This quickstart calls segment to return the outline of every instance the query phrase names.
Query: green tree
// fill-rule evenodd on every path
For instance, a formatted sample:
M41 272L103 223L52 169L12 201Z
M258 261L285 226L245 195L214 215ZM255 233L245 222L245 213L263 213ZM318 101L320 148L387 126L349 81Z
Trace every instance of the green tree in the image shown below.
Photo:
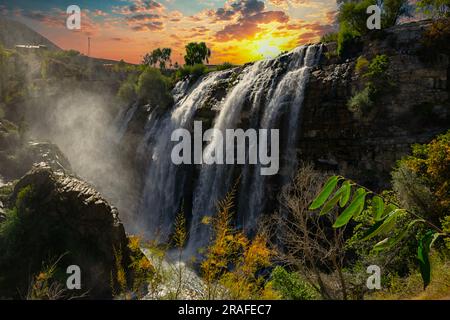
M157 69L149 67L143 71L138 80L136 90L137 96L140 101L144 103L148 103L151 105L166 108L173 102L171 93L170 92L170 79L161 74L161 72Z
M196 43L198 42L191 42L185 47L186 49L186 54L184 58L185 60L186 65L188 65L192 66L198 64L204 64L204 62L209 63L209 59L211 55L211 51L204 42Z
M158 65L161 70L165 70L168 62L170 63L171 59L171 57L172 49L168 48L158 48L149 53L148 53L144 56L143 60L143 64L145 65L157 67Z

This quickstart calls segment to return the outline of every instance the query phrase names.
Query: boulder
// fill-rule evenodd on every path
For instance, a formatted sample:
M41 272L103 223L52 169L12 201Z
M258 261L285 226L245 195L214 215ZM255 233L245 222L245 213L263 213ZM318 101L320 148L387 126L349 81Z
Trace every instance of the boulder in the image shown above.
M58 274L62 275L60 279L65 287L66 271L70 265L79 266L81 271L81 289L67 293L72 296L83 296L90 299L111 299L120 282L117 275L121 273L126 279L120 279L126 283L131 281L131 272L128 267L131 263L130 251L128 247L128 240L116 209L110 206L106 200L90 185L76 177L68 174L61 170L55 171L48 164L42 163L34 166L32 170L16 183L8 206L16 212L19 227L15 229L18 234L6 249L13 253L0 258L0 272L6 279L0 279L0 297L22 297L26 294L29 284L29 280L41 270L43 265L57 261Z

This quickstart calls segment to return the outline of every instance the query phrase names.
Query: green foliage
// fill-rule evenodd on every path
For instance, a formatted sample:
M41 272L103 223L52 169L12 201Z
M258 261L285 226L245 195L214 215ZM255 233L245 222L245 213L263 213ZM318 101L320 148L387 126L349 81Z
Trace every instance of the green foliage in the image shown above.
M421 0L417 2L417 6L419 10L420 10L426 14L434 17L441 18L449 17L450 15L450 1L448 0Z
M123 81L118 91L117 96L124 101L129 103L130 102L137 100L136 85L138 77L138 76L134 74L130 74L125 81Z
M189 76L190 76L193 81L195 81L208 72L208 68L205 65L201 64L196 64L192 66L188 65L187 65L177 70L176 75L176 79L178 80L183 79Z
M149 103L150 105L157 106L164 108L168 108L173 102L172 96L170 90L170 79L162 75L160 71L154 68L146 68L142 74L139 77L136 88L136 93L139 100L144 103Z
M364 80L364 89L358 92L353 96L350 99L347 104L349 110L354 113L363 114L371 110L377 102L384 91L390 89L393 85L390 80L388 72L387 73L390 63L388 55L376 55L370 62L363 57L359 57L356 64L355 70Z
M227 62L222 63L224 64L219 65L215 68L217 72L218 71L222 71L230 69L236 67L232 64Z
M172 49L168 48L158 48L149 53L145 54L145 55L143 59L143 64L148 66L155 67L158 65L161 70L165 70L167 62L169 62L170 64L171 59Z
M356 73L360 74L364 74L367 70L369 65L369 62L365 57L361 56L357 59L356 63L355 68Z
M363 90L358 92L353 96L350 99L347 104L348 109L352 112L358 114L363 114L369 111L374 107L375 103L374 99L375 95L372 86L366 86Z
M198 64L204 64L204 62L209 63L209 59L211 56L211 51L204 42L196 43L198 42L192 42L185 46L186 50L186 54L184 58L186 65L191 66Z
M437 227L431 222L413 213L408 212L389 200L385 200L382 196L374 194L373 192L351 181L338 176L332 176L325 185L310 207L310 210L318 209L325 203L335 189L338 188L334 196L329 201L337 205L336 197L340 199L345 198L345 192L340 191L347 187L343 184L347 181L354 190L352 200L343 211L336 219L333 228L342 228L348 225L350 221L357 220L365 211L366 204L370 198L372 206L371 211L373 215L372 219L373 223L364 233L362 237L362 241L366 241L374 238L384 237L372 247L376 252L390 249L398 244L406 237L413 226L418 225L422 225L427 228L425 235L419 240L418 247L418 256L419 264L425 288L430 282L430 268L428 258L430 247L438 237L448 238L450 235ZM409 221L406 226L398 224L400 217L407 214ZM340 186L334 183L344 180L344 183Z
M364 0L360 1L351 1L343 3L339 9L338 20L341 26L344 26L355 35L362 35L366 34L369 30L367 28L367 22L368 16L366 12L367 8L372 5L376 5L378 3L374 0Z
M271 282L273 287L276 291L280 292L283 299L288 300L312 300L317 299L317 294L313 287L301 278L299 274L294 272L289 272L282 267L278 266L271 272Z
M354 44L355 40L359 35L360 34L356 31L351 29L346 23L341 23L340 26L337 41L337 52L338 56L343 56L348 48L349 48Z
M447 54L450 50L450 41L448 40L450 37L450 19L446 18L442 18L433 21L431 25L423 34L421 41L422 46L419 51L419 53L423 61L429 63L438 60L439 55L443 54Z
M369 16L366 11L369 6L378 4L378 1L374 0L359 0L357 1L344 1L339 7L338 19L339 25L339 30L337 38L338 47L337 48L337 52L339 56L344 55L346 51L352 44L357 37L362 36L371 31L367 27L367 20ZM403 16L409 16L409 5L407 0L383 0L381 3L381 22L382 28L390 27L398 23L399 19Z
M323 35L322 36L320 40L321 43L337 42L338 40L338 32L330 32Z
M409 210L428 217L436 223L450 214L450 130L447 133L440 135L428 144L417 144L412 146L412 155L405 157L399 161L397 167L393 173L393 185L394 189L399 195L399 199L404 206Z

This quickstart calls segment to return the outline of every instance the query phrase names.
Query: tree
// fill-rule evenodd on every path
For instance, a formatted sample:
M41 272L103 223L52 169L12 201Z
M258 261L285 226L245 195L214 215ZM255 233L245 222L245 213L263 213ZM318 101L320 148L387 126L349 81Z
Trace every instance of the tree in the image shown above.
M169 48L158 48L149 53L148 53L144 56L143 60L143 64L156 67L159 63L159 67L162 71L166 69L166 64L171 61L171 56L172 50Z
M311 165L307 164L301 166L291 184L283 188L280 197L281 211L271 217L265 225L269 228L275 242L274 245L279 258L285 265L295 268L301 275L323 299L349 299L349 284L344 274L344 266L346 254L344 230L332 230L331 226L336 216L334 212L329 215L322 215L317 212L311 214L308 209L309 205L319 191L322 185L326 180L326 174L317 171Z
M332 176L327 182L321 191L309 207L310 210L316 210L321 209L320 214L326 215L336 208L345 208L335 221L332 227L336 230L344 228L353 220L361 216L370 198L372 206L373 224L364 233L360 241L367 241L373 239L383 239L374 245L373 250L377 252L385 251L401 244L403 240L413 233L414 227L422 226L417 232L414 232L417 239L417 258L425 289L430 284L431 278L431 268L429 256L431 248L437 239L441 237L447 240L450 236L449 233L438 226L431 220L423 216L412 211L406 210L396 203L356 183L341 176ZM408 219L406 224L399 225L400 216Z
M186 49L186 54L184 58L185 60L186 65L204 64L204 62L209 63L209 59L211 55L211 51L204 42L199 43L195 42L191 42L185 47Z
M449 17L450 15L450 0L421 0L417 2L417 7L425 13L429 15L431 15L435 17L442 18Z
M141 102L148 103L151 105L160 107L165 108L169 107L173 101L172 96L170 92L170 79L162 75L158 69L152 68L147 68L139 77L136 89L136 91L138 98Z

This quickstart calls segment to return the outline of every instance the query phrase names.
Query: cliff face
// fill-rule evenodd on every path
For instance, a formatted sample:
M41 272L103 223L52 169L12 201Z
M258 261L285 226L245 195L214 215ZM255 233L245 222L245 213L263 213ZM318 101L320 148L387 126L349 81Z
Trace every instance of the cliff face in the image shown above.
M320 66L313 72L308 85L302 114L299 120L301 128L298 149L301 158L315 163L326 168L336 169L340 172L375 187L385 187L390 178L389 173L396 161L409 152L411 144L428 142L433 136L450 128L449 73L450 75L449 52L442 52L436 61L427 61L422 55L424 31L431 26L429 21L398 26L385 30L378 39L364 38L359 46L352 47L351 53L344 62L326 58L334 48L333 44L327 45ZM361 115L353 113L347 108L347 102L357 90L361 88L362 78L355 73L356 57L363 56L369 59L380 54L388 55L390 61L387 73L394 86L388 91L384 93L374 107Z

